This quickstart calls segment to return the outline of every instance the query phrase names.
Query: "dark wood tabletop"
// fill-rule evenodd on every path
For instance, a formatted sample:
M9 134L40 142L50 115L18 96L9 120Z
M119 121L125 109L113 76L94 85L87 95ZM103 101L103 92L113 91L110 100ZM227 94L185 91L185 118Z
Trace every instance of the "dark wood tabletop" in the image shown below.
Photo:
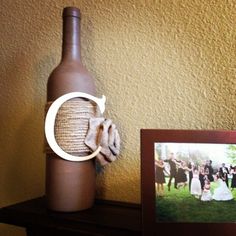
M48 235L52 235L52 233L57 233L54 235L65 235L69 236L76 235L141 235L141 207L139 204L135 204L119 202L97 200L92 208L83 211L72 213L64 213L54 212L47 209L45 199L44 197L38 198L19 203L0 209L0 222L13 225L24 227L27 229L27 235L31 236Z

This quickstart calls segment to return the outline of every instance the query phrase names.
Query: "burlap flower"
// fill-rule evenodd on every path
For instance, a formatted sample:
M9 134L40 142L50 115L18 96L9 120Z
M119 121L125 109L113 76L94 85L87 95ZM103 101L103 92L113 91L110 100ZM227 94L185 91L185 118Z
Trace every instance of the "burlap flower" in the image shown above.
M89 121L89 127L85 140L85 144L93 151L95 151L100 144L102 148L100 152L97 156L96 158L102 167L103 166L115 160L119 154L120 150L120 137L117 129L115 124L112 123L112 120L103 118L90 118Z

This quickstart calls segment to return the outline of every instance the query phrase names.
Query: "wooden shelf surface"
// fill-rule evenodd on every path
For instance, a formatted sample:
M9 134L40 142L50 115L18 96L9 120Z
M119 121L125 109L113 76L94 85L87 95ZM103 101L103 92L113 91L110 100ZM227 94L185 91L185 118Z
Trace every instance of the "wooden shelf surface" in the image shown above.
M53 233L57 233L57 235L141 235L141 206L138 204L133 204L109 201L96 201L93 207L87 210L71 213L64 213L54 212L47 209L44 197L38 198L19 203L0 209L0 222L14 225L24 227L27 229L28 235L49 235Z

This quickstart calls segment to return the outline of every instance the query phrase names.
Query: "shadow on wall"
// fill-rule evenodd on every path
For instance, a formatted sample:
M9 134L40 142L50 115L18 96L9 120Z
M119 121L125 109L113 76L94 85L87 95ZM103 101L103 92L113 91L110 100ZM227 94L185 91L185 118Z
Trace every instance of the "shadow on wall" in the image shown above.
M26 58L21 56L14 58L14 62L10 62L11 67L8 67L6 73L10 79L6 83L3 91L7 94L8 100L4 103L5 107L4 109L5 123L3 128L3 132L6 133L7 141L5 139L4 165L5 165L3 177L4 178L3 189L4 194L3 199L3 205L14 202L40 196L44 194L44 172L45 165L43 149L44 141L44 109L46 98L46 91L45 78L43 78L42 67L52 61L49 57L38 63L33 63L36 65L36 69L31 69Z

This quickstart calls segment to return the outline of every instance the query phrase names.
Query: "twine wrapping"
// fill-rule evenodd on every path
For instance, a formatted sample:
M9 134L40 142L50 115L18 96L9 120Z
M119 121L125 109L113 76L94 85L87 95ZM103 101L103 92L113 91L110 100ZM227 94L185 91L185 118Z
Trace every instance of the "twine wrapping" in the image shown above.
M94 102L87 100L79 98L74 98L64 103L60 108L57 114L56 118L55 127L54 126L55 132L55 137L58 144L64 151L70 154L77 155L81 155L85 153L91 153L91 149L85 145L84 141L89 127L89 119L98 116L97 106ZM44 151L47 153L53 153L53 152L47 143ZM52 103L52 102L48 102L46 105L46 113Z
M96 103L90 100L78 98L73 98L63 103L56 115L54 130L55 139L57 143L63 151L75 157L87 155L90 153L96 153L96 160L102 167L117 159L120 151L120 137L115 124L113 124L112 120L101 117L101 112ZM45 146L45 152L52 155L54 152L47 143ZM51 104L54 102L48 102L46 106L46 114ZM95 152L99 147L98 153Z

